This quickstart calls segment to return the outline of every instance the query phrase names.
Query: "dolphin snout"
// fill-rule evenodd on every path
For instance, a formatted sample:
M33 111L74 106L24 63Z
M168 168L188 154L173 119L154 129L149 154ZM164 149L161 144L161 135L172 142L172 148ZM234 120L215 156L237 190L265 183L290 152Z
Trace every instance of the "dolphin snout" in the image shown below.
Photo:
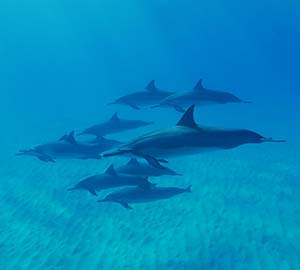
M34 151L30 149L28 150L29 149L25 150L18 150L20 151L15 154L17 156L29 154Z
M283 139L278 139L268 138L264 138L264 137L260 140L263 142L271 142L282 143L287 141Z
M254 102L252 101L247 100L243 100L240 102L247 104L252 104Z
M107 103L107 105L112 105L119 104L115 101Z
M79 188L75 186L75 187L68 188L67 191L71 191L79 189Z

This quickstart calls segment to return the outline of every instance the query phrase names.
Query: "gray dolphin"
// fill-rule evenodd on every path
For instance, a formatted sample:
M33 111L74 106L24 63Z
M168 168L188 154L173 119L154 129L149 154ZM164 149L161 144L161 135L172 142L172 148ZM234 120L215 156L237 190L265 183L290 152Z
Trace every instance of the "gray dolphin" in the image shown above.
M109 134L116 133L124 131L138 128L146 126L153 124L153 122L148 122L140 120L133 120L123 119L118 116L118 113L116 113L107 121L90 127L86 129L82 132L77 135L86 135L103 136Z
M157 105L152 106L153 108L158 107L162 107L166 106L175 108L178 112L184 112L186 108L193 104L198 105L226 104L227 103L252 103L249 101L245 101L236 96L231 93L223 91L208 89L203 86L201 78L197 83L192 90L182 92L171 95L160 101L161 102Z
M134 176L130 175L121 174L115 171L113 164L105 172L105 173L92 176L85 179L81 181L73 187L68 189L68 191L77 190L81 189L82 190L87 190L93 195L97 196L96 191L100 191L100 190L113 188L123 186L140 186L144 188L149 188L155 185L149 182L147 177Z
M270 142L284 142L284 140L274 140L271 138L267 138L255 132L244 129L223 129L198 126L194 120L194 105L192 105L183 115L175 127L164 129L144 135L127 144L122 146L115 150L108 151L103 153L104 158L105 157L120 155L127 155L145 158L151 165L161 168L158 158L162 158L200 153L207 151L218 150L222 150L234 148L244 144Z
M180 194L187 192L191 192L191 185L186 188L168 187L159 187L143 188L139 187L131 188L126 188L112 193L108 195L103 199L96 202L114 202L120 204L127 209L134 209L128 204L135 203L142 203L160 200L167 199Z
M47 162L55 162L56 159L100 159L100 153L109 149L116 146L116 142L104 139L105 138L98 138L98 143L84 143L76 141L74 134L74 130L69 135L65 135L61 137L58 141L48 143L40 145L28 150L22 150L16 155L28 155L35 156L42 161Z
M181 176L182 174L177 173L171 169L166 167L160 168L154 167L148 163L140 162L135 158L131 158L128 163L124 165L117 168L116 169L117 172L124 174L137 175L146 177L147 176L151 177L149 176L156 177L165 175L176 176Z
M129 106L134 109L139 109L143 106L147 106L156 104L168 96L169 96L175 92L165 91L157 88L153 79L149 84L148 84L143 91L139 91L134 93L123 96L112 102L108 104L120 104Z

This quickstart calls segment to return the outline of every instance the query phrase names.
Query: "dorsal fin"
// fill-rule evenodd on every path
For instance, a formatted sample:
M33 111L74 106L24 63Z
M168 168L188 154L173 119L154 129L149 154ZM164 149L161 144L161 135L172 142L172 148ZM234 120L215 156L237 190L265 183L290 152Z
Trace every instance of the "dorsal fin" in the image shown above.
M127 164L128 165L132 165L137 166L141 164L137 161L137 159L136 158L131 158Z
M194 111L195 105L193 105L189 107L185 112L177 124L177 126L182 126L194 128L198 127L194 120Z
M203 83L203 79L200 79L194 87L193 89L196 90L204 90Z
M71 131L73 132L70 132L70 134L62 136L59 140L59 141L63 141L73 144L77 144L77 142L75 138L75 131Z
M105 172L107 174L111 174L109 175L116 176L117 174L117 173L114 168L114 166L112 163Z
M145 88L146 90L151 91L156 91L157 89L155 84L155 80L151 80Z
M117 112L115 112L111 118L110 120L113 121L119 121L120 119Z

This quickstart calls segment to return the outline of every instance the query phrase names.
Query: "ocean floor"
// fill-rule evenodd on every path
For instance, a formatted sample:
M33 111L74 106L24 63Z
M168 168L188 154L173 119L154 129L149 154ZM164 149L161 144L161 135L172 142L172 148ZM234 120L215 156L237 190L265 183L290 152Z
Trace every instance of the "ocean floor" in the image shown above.
M29 157L10 157L1 163L0 174L0 195L1 201L0 224L0 270L87 270L143 270L226 270L300 270L300 179L298 147L286 143L243 146L234 150L180 158L170 160L170 166L186 176L180 177L163 177L150 179L162 186L173 186L185 187L192 184L192 193L186 193L168 200L144 204L135 204L132 211L127 210L116 204L97 204L95 197L85 192L66 192L67 188L89 175L100 173L112 163L118 165L128 161L124 158L111 159L96 161L59 161L54 164L44 163ZM107 193L99 193L99 198Z

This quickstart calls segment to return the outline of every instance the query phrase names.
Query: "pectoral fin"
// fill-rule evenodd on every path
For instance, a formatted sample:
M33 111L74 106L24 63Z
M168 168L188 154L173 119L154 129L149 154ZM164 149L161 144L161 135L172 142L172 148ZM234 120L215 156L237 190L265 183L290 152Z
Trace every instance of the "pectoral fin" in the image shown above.
M97 196L98 196L98 195L94 189L88 189L88 190L92 195Z
M123 201L115 201L120 204L125 208L129 210L130 210L134 209L127 203Z
M148 163L154 167L161 169L164 169L165 167L161 165L159 160L158 160L154 157L149 155L143 154L136 152L132 151L133 154L137 156L145 159Z

